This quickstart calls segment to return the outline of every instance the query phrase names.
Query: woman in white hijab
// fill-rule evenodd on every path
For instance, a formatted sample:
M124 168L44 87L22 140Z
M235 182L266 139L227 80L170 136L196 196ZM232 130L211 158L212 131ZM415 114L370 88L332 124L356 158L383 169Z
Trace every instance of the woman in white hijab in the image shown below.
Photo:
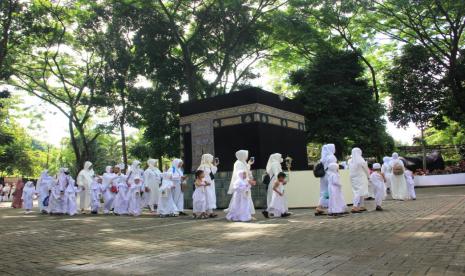
M324 213L324 208L328 208L329 191L328 186L328 176L326 173L325 176L320 178L320 197L318 206L317 206L315 214L320 215ZM323 165L325 172L328 168L329 164L333 163L337 163L337 159L335 155L336 149L334 144L325 144L322 148L321 157L320 161Z
M367 210L364 206L364 197L368 195L369 171L367 163L362 156L362 150L359 148L352 148L352 157L348 163L349 167L349 171L352 187L354 197L353 200L353 204L352 213L357 213L362 212Z
M171 174L171 179L174 185L174 189L172 193L173 199L179 213L179 215L183 216L187 215L184 211L184 199L183 182L185 181L186 177L185 175L184 177L182 166L183 168L183 161L180 159L175 159L172 161Z
M400 200L405 200L409 199L409 194L405 177L404 173L405 169L403 162L399 159L399 155L397 153L393 153L392 158L390 162L390 166L392 169L392 174L390 175L391 189L391 194L393 199Z
M143 176L144 172L140 167L140 161L138 160L134 160L127 173L127 180L129 183L133 183L134 182L134 178L137 177L141 179L143 179Z
M144 173L144 177L143 181L146 188L147 188L144 194L145 205L149 206L151 213L155 213L156 209L156 205L158 204L159 188L161 183L162 175L161 171L158 168L158 160L152 159L147 160L148 167Z
M79 201L80 205L81 213L84 214L86 209L90 208L91 198L91 185L94 179L94 172L92 168L92 164L90 161L86 161L84 165L84 167L79 173L76 180L77 184L82 188L79 193Z
M266 171L268 175L269 175L271 180L267 190L267 206L269 206L273 192L273 183L275 183L277 178L277 176L281 171L282 173L282 168L281 164L283 161L282 155L279 153L275 153L271 155L270 156L266 167Z
M213 212L217 208L216 203L216 197L215 184L214 177L217 172L217 167L218 163L214 161L214 156L210 154L203 154L201 159L201 163L197 170L203 171L205 176L204 180L208 183L210 183L210 185L204 187L206 191L206 197L207 201L206 212L209 217L214 217L218 216Z
M252 164L255 163L251 160L247 161L249 153L247 150L238 150L235 155L237 159L237 160L234 164L233 170L232 177L228 191L228 194L233 194L234 192L234 184L239 177L238 174L239 171L244 171L247 177L247 180L253 181L253 176L250 169ZM255 214L255 210L252 198L251 193L248 193L249 202L249 206L251 214L253 215ZM223 211L228 212L229 208Z
M33 198L35 194L37 194L34 184L32 181L27 181L23 189L22 197L21 198L23 201L23 207L25 210L25 214L29 213L32 210L33 206Z

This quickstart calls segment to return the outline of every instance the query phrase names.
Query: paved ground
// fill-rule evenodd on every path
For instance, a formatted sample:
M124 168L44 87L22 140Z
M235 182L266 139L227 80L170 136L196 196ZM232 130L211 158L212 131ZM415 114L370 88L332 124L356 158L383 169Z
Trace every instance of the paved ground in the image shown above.
M311 210L294 210L295 215L287 219L263 220L260 214L256 223L228 223L222 218L205 221L195 221L189 218L156 218L146 215L138 218L107 216L58 217L34 214L24 216L20 210L0 208L0 275L179 275L247 274L256 275L323 275L425 275L465 275L465 187L418 189L418 200L405 202L386 201L384 212L371 212L335 219L324 217L314 217Z

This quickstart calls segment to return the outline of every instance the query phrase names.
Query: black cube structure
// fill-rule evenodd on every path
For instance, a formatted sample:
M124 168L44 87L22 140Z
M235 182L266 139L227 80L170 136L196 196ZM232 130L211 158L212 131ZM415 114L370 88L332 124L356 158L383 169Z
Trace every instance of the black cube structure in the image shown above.
M202 100L187 102L180 105L181 155L185 162L185 169L193 171L198 167L202 154L211 153L220 159L220 169L224 171L232 170L235 160L235 152L241 149L249 150L249 157L255 157L254 170L265 168L270 154L278 152L282 154L284 158L288 156L293 157L292 170L304 170L308 169L305 133L305 120L303 114L303 107L295 101L273 93L257 88L249 88L243 90Z

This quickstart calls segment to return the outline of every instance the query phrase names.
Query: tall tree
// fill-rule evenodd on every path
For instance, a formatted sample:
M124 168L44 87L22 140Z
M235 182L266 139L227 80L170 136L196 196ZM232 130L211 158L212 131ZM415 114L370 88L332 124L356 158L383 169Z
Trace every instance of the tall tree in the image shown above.
M29 51L22 53L13 67L14 77L11 84L39 98L55 107L68 118L69 134L76 158L78 169L83 166L84 161L93 159L90 153L90 145L102 132L97 132L89 137L87 125L100 104L95 94L102 67L101 59L95 54L95 50L88 44L88 39L91 34L85 33L83 28L71 26L75 20L72 16L79 16L79 6L55 4L50 1L36 1L38 6L48 12L39 23L49 26L51 34L42 36L34 42L34 48Z
M337 34L342 41L342 44L350 49L359 56L360 59L368 69L370 76L372 88L376 101L379 101L379 95L377 74L375 66L367 55L368 51L375 46L374 39L375 32L371 31L364 26L363 22L367 1L355 0L346 0L342 1L338 0L291 0L292 11L299 14L313 25L317 25L322 30L327 29L331 35Z
M371 94L367 81L361 78L364 71L357 53L334 50L319 53L315 58L313 63L306 68L295 72L291 76L291 83L299 88L296 98L304 105L307 124L308 142L325 143L331 142L335 143L339 153L348 153L350 147L359 146L365 151L367 156L381 156L392 147L392 139L385 132L385 122L382 118L383 112L382 106L375 101Z
M465 2L453 0L435 0L415 1L393 0L379 1L381 0L371 0L372 5L370 15L376 20L371 20L372 26L382 33L400 42L414 45L418 44L424 47L435 61L444 68L444 79L445 83L451 92L451 96L446 98L448 105L445 111L451 118L465 123L465 61L464 57L465 53L465 40L464 36L465 22Z
M391 121L397 122L398 126L405 127L412 121L421 131L421 141L423 156L423 169L426 170L426 165L425 130L433 119L440 114L440 108L445 96L444 89L441 77L442 68L435 60L424 46L412 46L408 45L403 48L402 56L395 59L393 68L388 73L386 82L388 91L391 97L391 104L388 115Z

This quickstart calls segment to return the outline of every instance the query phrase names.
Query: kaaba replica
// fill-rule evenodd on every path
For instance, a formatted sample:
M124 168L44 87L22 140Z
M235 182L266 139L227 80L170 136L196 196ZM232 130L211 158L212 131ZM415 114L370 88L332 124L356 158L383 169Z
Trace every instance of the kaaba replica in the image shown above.
M212 154L220 159L220 171L231 171L235 160L235 151L242 149L249 150L249 157L256 157L252 170L265 169L270 154L278 152L282 154L284 158L289 156L293 159L292 170L304 170L308 169L305 133L305 122L303 114L303 106L293 100L256 88L250 88L239 91L202 100L188 102L181 104L180 109L181 148L182 156L185 162L185 169L193 171L198 167L202 154L208 153Z

